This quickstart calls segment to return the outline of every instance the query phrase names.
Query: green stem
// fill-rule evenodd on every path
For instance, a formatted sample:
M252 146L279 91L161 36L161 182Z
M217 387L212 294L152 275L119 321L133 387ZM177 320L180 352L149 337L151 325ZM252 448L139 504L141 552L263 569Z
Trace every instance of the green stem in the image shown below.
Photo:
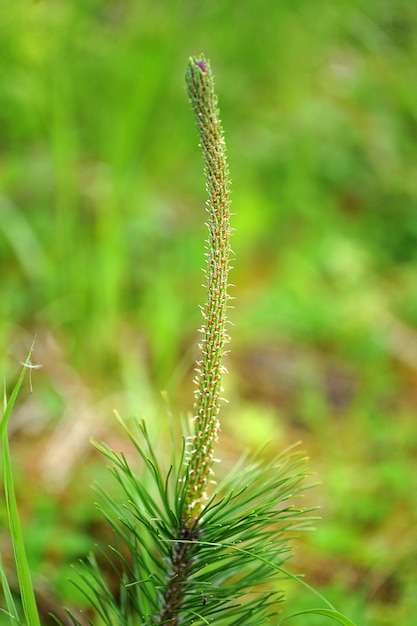
M231 229L230 224L230 185L224 136L220 120L217 99L214 89L214 81L209 62L201 55L190 58L186 74L187 91L194 111L203 153L208 195L206 206L209 217L207 224L209 232L206 251L207 265L205 272L207 295L207 303L202 307L203 323L201 330L203 337L200 344L201 358L197 363L195 381L196 385L194 409L194 433L189 441L187 470L188 474L185 519L195 520L203 510L207 495L207 487L213 474L214 445L217 440L220 425L218 418L220 408L221 380L225 370L222 361L229 338L227 331L228 283Z
M177 626L181 621L181 614L187 602L187 583L190 577L190 567L196 555L193 544L202 537L196 521L204 508L207 497L207 486L213 475L214 447L220 427L218 417L220 408L221 380L225 370L222 360L229 337L226 329L228 301L231 297L227 294L230 250L230 216L229 181L224 136L220 121L212 74L208 61L201 55L189 59L186 75L187 90L198 128L204 160L204 168L207 179L208 198L206 207L209 217L207 224L209 233L206 250L207 266L205 270L207 301L202 309L203 323L201 330L203 337L199 345L201 356L196 365L194 416L194 433L187 442L187 460L183 478L185 490L183 525L179 530L178 539L173 541L169 570L162 608L156 623Z

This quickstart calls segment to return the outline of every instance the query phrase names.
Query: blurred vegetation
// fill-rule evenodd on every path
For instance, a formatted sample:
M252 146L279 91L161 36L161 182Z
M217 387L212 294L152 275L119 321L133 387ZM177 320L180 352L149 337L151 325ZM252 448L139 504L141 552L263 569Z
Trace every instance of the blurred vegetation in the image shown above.
M0 345L10 386L36 333L38 337L34 360L44 365L33 374L34 393L24 392L13 420L11 441L31 562L47 615L54 592L57 606L81 601L67 580L70 564L107 532L94 508L90 482L108 480L103 461L90 450L89 437L103 438L117 450L127 445L114 424L112 407L127 415L147 416L159 433L165 409L159 392L166 389L173 414L189 412L202 280L205 193L196 133L186 97L183 77L188 56L202 51L212 60L228 144L233 187L236 304L227 390L230 403L223 413L223 471L246 446L255 447L270 439L270 454L301 438L322 484L308 496L322 507L323 518L312 535L297 546L297 568L341 610L363 626L410 626L417 611L416 457L417 441L417 158L417 4L407 0L237 1L85 0L28 3L0 0L0 251L1 271ZM315 601L289 588L289 605L296 610ZM9 547L2 531L0 549L7 566ZM322 622L313 616L302 623L313 626Z

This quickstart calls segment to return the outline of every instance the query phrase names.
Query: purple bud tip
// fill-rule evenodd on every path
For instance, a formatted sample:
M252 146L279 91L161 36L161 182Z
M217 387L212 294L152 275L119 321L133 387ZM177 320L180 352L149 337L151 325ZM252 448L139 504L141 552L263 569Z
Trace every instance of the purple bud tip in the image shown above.
M206 61L202 60L196 60L196 65L200 68L203 73L207 73L207 65Z

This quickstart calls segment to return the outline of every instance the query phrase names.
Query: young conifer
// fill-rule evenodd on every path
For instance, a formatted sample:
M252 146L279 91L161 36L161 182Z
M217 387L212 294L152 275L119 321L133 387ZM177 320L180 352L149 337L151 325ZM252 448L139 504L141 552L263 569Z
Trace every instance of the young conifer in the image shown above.
M71 621L77 626L203 626L209 624L225 626L277 626L291 617L310 613L331 618L345 626L355 625L332 607L301 611L278 621L279 604L284 597L279 587L283 578L301 579L289 574L283 566L290 555L289 541L295 532L309 527L310 521L303 510L295 508L294 498L303 490L306 467L304 457L286 451L267 463L262 463L255 457L249 462L242 461L210 494L208 488L213 476L214 446L218 438L221 380L225 370L222 361L229 338L227 331L228 283L230 248L230 214L229 181L225 145L209 61L201 55L189 59L186 77L188 94L195 114L204 160L208 194L208 227L206 280L207 300L203 309L201 356L197 364L193 432L180 452L175 454L168 472L163 472L143 422L138 424L139 435L132 432L126 423L122 423L144 464L144 471L139 475L133 471L123 454L118 454L103 444L95 444L112 463L111 470L123 494L119 500L100 489L102 512L114 533L114 545L100 551L100 560L93 554L80 566L76 583L87 599L88 614L76 616L68 610ZM0 578L10 619L20 626L40 623L24 553L16 502L9 498L10 528L14 544L25 619L21 621L0 560ZM13 487L6 431L6 424L24 376L23 371L4 413L1 425L5 455L5 493L12 493ZM109 567L113 574L113 585L108 584ZM30 368L30 353L24 365ZM119 584L114 589L114 577Z
M175 455L167 475L163 472L143 422L139 424L139 437L122 422L145 465L145 473L138 476L124 457L102 444L97 446L112 462L112 471L121 487L123 496L119 502L101 490L103 513L114 530L115 540L110 555L103 553L121 579L118 594L111 591L96 558L92 555L80 571L80 586L95 609L101 626L163 626L195 626L215 623L224 626L261 626L279 612L278 606L283 597L278 581L288 576L282 566L290 554L289 542L295 531L309 527L310 521L302 510L295 508L294 497L302 490L306 471L305 459L300 455L286 452L265 464L255 457L248 463L241 462L211 493L209 487L213 479L214 447L218 437L222 376L225 371L223 359L229 338L227 330L228 286L231 229L229 179L225 143L210 64L202 54L189 59L186 75L187 89L199 132L207 184L208 237L206 251L207 263L205 271L207 299L202 311L203 321L197 372L192 432L179 454ZM73 622L81 626L80 620L71 614Z

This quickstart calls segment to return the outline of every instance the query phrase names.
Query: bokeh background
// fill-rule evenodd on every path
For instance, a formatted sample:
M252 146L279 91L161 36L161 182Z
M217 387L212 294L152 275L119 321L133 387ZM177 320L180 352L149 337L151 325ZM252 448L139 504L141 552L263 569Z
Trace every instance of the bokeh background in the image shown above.
M18 492L32 569L45 614L63 604L76 606L82 601L67 580L71 564L108 533L96 511L90 484L96 480L112 489L110 474L88 439L104 439L118 450L129 447L112 413L115 407L125 416L145 417L164 448L166 405L180 420L192 407L192 379L203 291L205 192L197 135L183 84L188 56L204 52L212 61L226 135L233 188L235 270L232 351L229 359L220 456L225 468L247 448L255 449L269 441L268 456L301 439L320 485L308 492L307 503L322 506L316 531L298 540L292 568L361 626L411 626L417 611L416 453L417 449L417 4L408 0L283 0L231 1L93 0L21 2L0 1L0 348L8 389L13 384L35 334L37 339L33 362L44 366L32 373L33 394L27 381L10 426ZM287 611L318 605L318 601L296 585L289 585ZM13 567L2 504L0 546L5 566ZM313 617L302 620L306 626L322 623Z

